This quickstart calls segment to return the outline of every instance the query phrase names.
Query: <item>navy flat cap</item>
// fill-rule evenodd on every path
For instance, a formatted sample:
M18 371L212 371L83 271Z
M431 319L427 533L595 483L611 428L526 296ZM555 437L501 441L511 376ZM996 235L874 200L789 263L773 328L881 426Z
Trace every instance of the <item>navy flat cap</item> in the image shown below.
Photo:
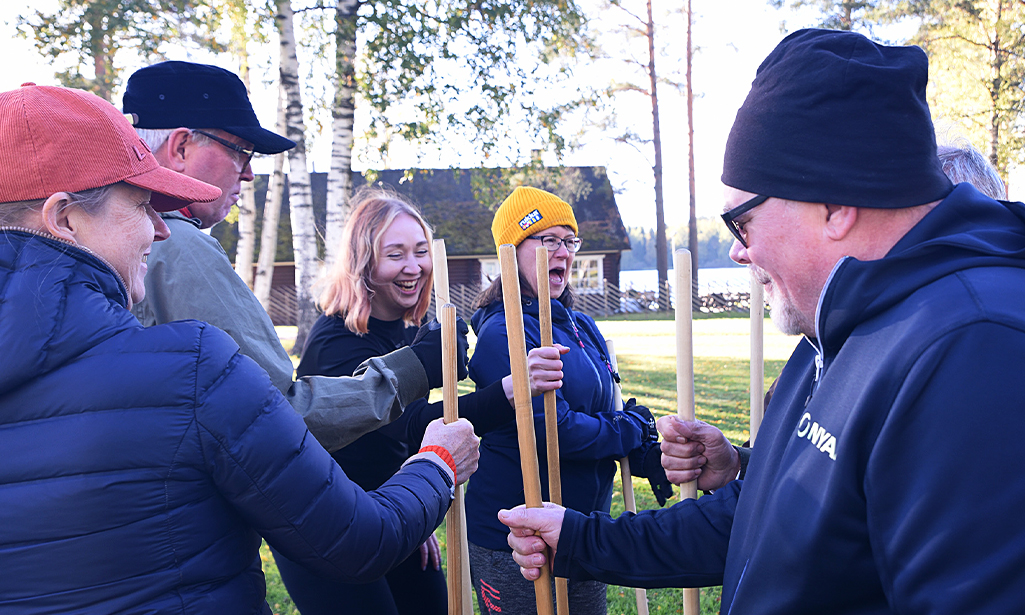
M129 78L123 101L123 112L136 115L135 127L144 129L203 128L217 128L253 143L255 151L262 154L276 154L295 147L293 141L261 127L248 97L246 89L240 78L231 72L215 66L181 61L167 61L139 69Z

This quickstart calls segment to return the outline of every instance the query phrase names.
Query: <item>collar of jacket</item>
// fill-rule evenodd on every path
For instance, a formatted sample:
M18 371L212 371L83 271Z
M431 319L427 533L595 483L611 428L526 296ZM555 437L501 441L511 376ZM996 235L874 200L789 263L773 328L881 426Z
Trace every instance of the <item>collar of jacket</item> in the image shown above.
M102 257L86 247L76 243L56 237L50 234L24 227L12 226L0 226L0 232L7 233L20 233L41 239L63 252L67 253L72 249L80 252L84 255L93 259L108 270L117 280L120 285L121 303L124 308L128 306L128 298L127 286L122 276L113 266Z
M188 212L186 207L181 210L160 213L161 218L165 220L179 220L188 222L194 225L197 229L201 229L201 221L197 218L191 217L182 213L183 211Z
M837 352L857 326L893 308L921 288L951 274L977 267L1008 267L1025 268L1025 204L994 200L981 194L969 184L962 183L901 238L883 259L868 261L847 257L838 262L827 282L820 297L816 320L819 343L827 360Z

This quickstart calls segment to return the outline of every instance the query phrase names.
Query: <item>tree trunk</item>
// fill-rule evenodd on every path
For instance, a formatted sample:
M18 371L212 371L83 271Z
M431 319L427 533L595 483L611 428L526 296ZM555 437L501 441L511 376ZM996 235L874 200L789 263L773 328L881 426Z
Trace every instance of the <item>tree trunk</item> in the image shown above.
M688 163L689 185L689 227L688 242L692 260L692 300L695 306L700 306L700 300L697 292L698 286L698 269L699 265L698 244L698 235L696 209L696 191L694 139L693 91L692 84L692 59L693 53L691 0L687 0L687 40L686 63L686 92L688 131Z
M253 269L252 265L255 246L255 192L253 182L242 182L240 198L237 203L238 209L238 232L239 236L236 248L235 267L236 272L247 286L253 288ZM240 75L248 93L250 89L249 58L245 45L243 41L238 47L237 51L240 63Z
M353 140L355 75L354 64L356 49L356 36L358 0L338 0L336 7L336 90L332 113L332 145L331 160L327 180L327 195L325 241L325 266L333 264L338 253L342 234L349 212L348 200L351 194L351 164Z
M648 70L650 82L650 94L652 107L653 127L653 138L655 162L653 167L654 177L656 213L656 259L659 287L659 309L669 310L671 305L670 294L668 283L668 258L666 228L664 213L662 181L662 158L660 132L657 90L657 77L655 67L654 27L652 8L652 1L647 0L647 39L649 50L649 61Z
M111 66L111 51L108 41L108 34L105 28L104 11L90 7L86 11L84 18L90 25L90 34L89 51L93 60L94 79L92 91L105 100L111 101L111 76L107 68Z
M297 351L301 350L317 315L312 296L312 285L317 274L317 249L309 171L307 167L305 147L305 132L293 23L293 14L289 0L276 0L278 11L276 17L280 35L280 81L286 94L287 137L296 142L296 146L289 151L289 201L296 269L295 280L297 295L297 335L294 347Z
M990 44L990 69L991 77L989 85L989 91L991 104L990 123L990 163L999 171L1002 178L1006 177L1006 166L1002 169L1000 158L1000 123L1001 119L1000 98L1003 90L1002 77L1002 64L1003 64L1001 39L998 25L1002 19L1003 0L997 2L997 9Z
M279 153L274 156L274 168L268 182L268 187L264 207L260 249L254 285L254 293L266 311L270 311L270 295L277 250L279 224L284 192L284 176L283 172L285 153ZM276 132L280 134L287 132L287 122L284 103L284 91L279 83L278 91Z

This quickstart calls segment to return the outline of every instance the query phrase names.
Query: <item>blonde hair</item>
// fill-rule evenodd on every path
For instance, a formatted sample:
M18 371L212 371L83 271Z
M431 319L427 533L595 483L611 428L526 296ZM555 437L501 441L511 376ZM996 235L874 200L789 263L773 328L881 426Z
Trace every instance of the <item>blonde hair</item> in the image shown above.
M352 197L353 207L342 236L338 259L327 275L317 286L322 289L317 303L325 315L343 317L348 329L360 335L367 334L374 292L370 286L370 280L378 261L383 233L400 214L407 214L419 223L429 244L432 240L432 231L415 206L393 191L380 188L361 187ZM403 315L403 321L410 325L418 325L430 305L433 271L425 279L418 302Z

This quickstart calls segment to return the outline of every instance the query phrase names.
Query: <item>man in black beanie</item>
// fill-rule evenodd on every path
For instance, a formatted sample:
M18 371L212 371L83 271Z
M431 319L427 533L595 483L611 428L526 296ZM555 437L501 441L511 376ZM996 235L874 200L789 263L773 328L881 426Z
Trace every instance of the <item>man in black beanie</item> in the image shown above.
M405 406L441 384L440 353L440 330L429 332L421 343L369 361L361 376L336 378L312 376L293 382L294 368L264 308L235 272L219 242L201 231L222 221L239 198L242 183L255 179L250 164L253 153L274 154L293 148L296 143L261 127L240 77L216 66L171 60L139 69L129 78L122 107L161 165L220 187L222 197L210 203L197 203L162 215L172 235L151 250L145 279L146 297L132 311L146 327L189 318L207 322L227 332L239 346L241 352L258 363L301 416L321 444L331 452L398 417ZM422 365L420 355L432 358Z
M967 184L952 185L940 169L926 97L927 59L918 47L884 47L851 32L804 30L787 37L762 63L729 137L724 163L725 204L723 218L736 239L730 257L749 266L766 288L774 322L785 332L805 335L783 370L761 426L746 476L701 499L618 519L585 516L558 508L503 511L515 557L529 579L536 577L545 542L555 549L555 575L642 587L723 585L721 612L750 614L893 613L1025 613L1025 540L1025 484L1016 468L1017 454L995 443L1002 434L1025 431L1025 380L1025 204L997 202ZM680 422L667 416L659 421L666 467L715 440L687 442ZM704 449L710 463L732 457Z

